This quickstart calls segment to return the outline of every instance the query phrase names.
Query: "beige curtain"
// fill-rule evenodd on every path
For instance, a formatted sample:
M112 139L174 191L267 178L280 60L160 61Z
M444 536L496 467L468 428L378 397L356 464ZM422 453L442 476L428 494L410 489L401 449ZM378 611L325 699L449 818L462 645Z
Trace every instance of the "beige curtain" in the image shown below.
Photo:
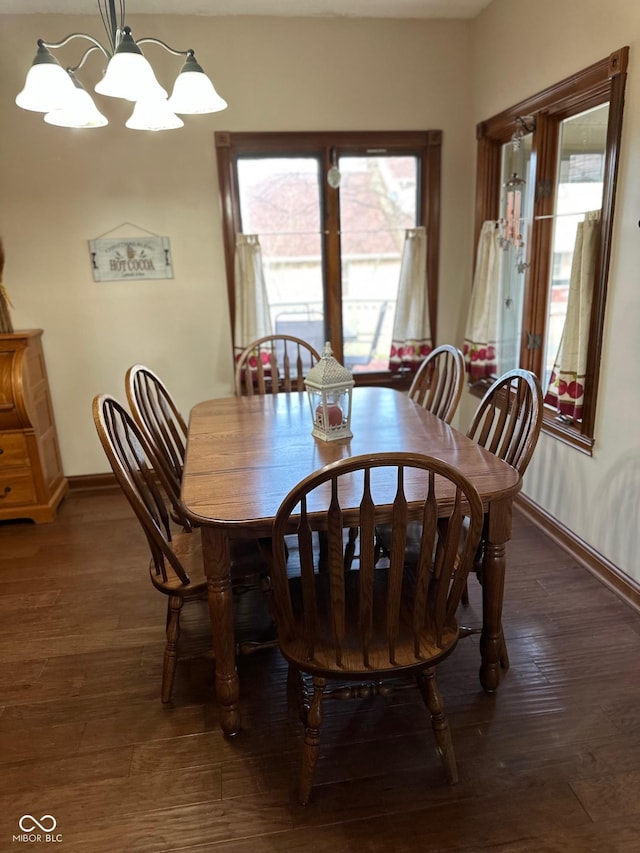
M545 398L545 402L555 407L558 413L579 421L583 414L586 368L593 289L600 238L600 211L586 212L584 222L578 223L572 263L566 315L562 337Z
M406 230L400 273L389 363L390 372L397 372L401 369L416 372L423 360L432 349L429 310L426 264L427 260L426 230L423 226Z
M235 259L235 304L234 349L237 356L254 340L272 334L272 327L262 261L261 247L257 235L239 234L236 236Z
M463 352L465 357L466 368L470 381L475 381L495 375L497 368L497 358L501 261L500 232L496 221L485 221L482 226L477 249L473 286L467 319Z

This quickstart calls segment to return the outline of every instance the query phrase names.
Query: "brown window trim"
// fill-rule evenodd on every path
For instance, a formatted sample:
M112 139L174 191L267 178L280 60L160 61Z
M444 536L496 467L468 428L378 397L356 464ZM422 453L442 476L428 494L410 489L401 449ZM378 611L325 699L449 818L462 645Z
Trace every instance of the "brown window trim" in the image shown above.
M431 332L434 345L437 339L437 320L440 226L441 165L442 130L423 131L251 132L215 132L215 141L222 212L223 238L231 327L233 331L235 314L234 279L235 236L240 229L236 158L242 155L272 155L318 154L322 155L326 174L331 165L331 149L336 148L340 154L362 153L368 149L384 149L387 153L415 154L421 164L419 176L421 195L418 225L425 225L427 236L427 275ZM331 242L339 240L337 197L325 181L322 188L322 201L329 225L329 233L325 237L326 277L339 278L339 269L335 269L336 245ZM342 361L342 321L339 288L327 287L327 322L330 328L339 330L340 340L332 340L334 355ZM355 374L356 385L392 384L396 387L408 387L408 381L386 370L374 373Z
M602 211L602 241L591 316L590 346L587 361L584 415L580 424L564 423L549 409L544 412L543 431L588 454L592 454L604 323L604 316L612 237L612 228L629 48L623 47L602 60L477 125L477 169L475 235L476 246L483 220L499 218L500 150L516 129L516 116L534 116L536 120L532 156L536 158L536 190L526 279L520 366L542 375L543 350L527 350L527 333L544 336L546 317L546 297L551 259L552 219L535 219L553 213L553 200L547 188L555 186L558 125L566 117L607 102L610 106Z

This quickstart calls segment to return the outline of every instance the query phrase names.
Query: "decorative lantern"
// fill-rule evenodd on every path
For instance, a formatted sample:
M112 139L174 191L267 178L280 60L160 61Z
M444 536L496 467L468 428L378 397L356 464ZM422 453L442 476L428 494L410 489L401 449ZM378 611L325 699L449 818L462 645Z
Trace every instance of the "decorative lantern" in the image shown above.
M351 373L333 358L330 343L326 342L324 348L322 359L306 374L305 381L313 426L312 435L326 441L330 441L353 437L350 429L353 380Z

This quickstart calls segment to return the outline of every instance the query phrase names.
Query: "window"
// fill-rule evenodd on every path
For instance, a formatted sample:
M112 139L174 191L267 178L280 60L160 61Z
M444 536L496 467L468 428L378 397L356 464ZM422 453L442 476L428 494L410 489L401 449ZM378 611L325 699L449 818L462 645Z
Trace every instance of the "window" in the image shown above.
M233 329L235 307L234 258L236 234L253 234L259 237L272 331L300 336L321 351L324 340L330 340L335 357L351 369L360 381L373 382L390 379L389 360L402 253L407 228L426 227L428 302L432 341L435 337L438 278L440 167L441 131L420 132L250 133L216 133L229 302Z
M480 237L483 223L494 220L501 233L502 260L497 285L497 312L496 375L519 365L538 374L546 395L544 429L589 454L592 450L612 229L628 52L627 46L590 67L480 124L477 129L478 151L476 211L476 242ZM573 386L564 381L559 359L573 321L575 297L569 294L578 279L575 248L589 231L592 250L588 264L591 274L582 313L584 336L580 370L574 374ZM554 390L562 385L579 403L565 410Z

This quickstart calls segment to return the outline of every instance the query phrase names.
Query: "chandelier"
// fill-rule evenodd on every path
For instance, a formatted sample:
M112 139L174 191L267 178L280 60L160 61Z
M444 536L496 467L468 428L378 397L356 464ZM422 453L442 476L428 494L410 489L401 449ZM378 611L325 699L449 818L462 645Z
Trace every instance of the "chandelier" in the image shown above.
M97 0L99 12L107 35L107 47L88 34L72 33L59 42L37 41L38 49L22 90L15 99L18 106L24 109L44 113L44 121L52 125L74 128L93 128L109 123L76 75L92 53L100 52L107 64L101 79L93 88L98 94L128 100L135 104L132 114L125 124L129 129L158 131L178 128L185 125L179 115L212 113L225 109L228 104L217 93L212 83L196 60L193 50L176 50L159 39L147 37L135 41L130 28L124 25L126 0L115 0ZM173 55L186 57L177 77L170 97L157 80L151 65L140 50L142 44L158 45ZM75 66L63 68L51 52L63 47L75 39L82 39L91 43Z

